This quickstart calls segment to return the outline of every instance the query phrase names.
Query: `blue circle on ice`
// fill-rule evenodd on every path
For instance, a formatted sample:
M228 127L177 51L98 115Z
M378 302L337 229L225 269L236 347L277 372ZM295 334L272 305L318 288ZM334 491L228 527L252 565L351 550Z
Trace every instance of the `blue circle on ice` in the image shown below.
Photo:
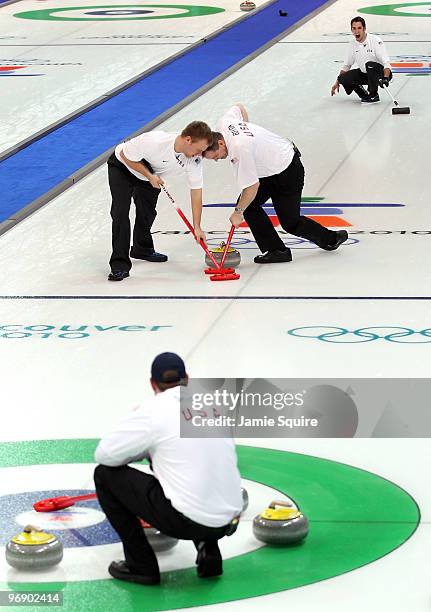
M97 500L88 500L78 503L66 509L53 512L37 512L33 510L33 504L40 500L53 497L82 495L93 492L89 490L43 490L17 493L0 496L0 543L5 546L25 525L31 524L58 537L65 548L94 546L121 542L120 539L107 520Z

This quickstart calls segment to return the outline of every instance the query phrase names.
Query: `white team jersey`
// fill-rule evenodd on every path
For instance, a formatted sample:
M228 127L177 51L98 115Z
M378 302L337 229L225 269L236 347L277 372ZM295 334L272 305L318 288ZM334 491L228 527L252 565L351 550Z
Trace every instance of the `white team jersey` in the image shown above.
M259 126L244 121L239 106L233 106L225 114L217 124L217 131L221 132L226 143L228 152L228 157L234 170L239 189L241 190L254 184L261 178L278 174L288 167L294 157L294 148L291 142Z
M156 395L153 399L138 407L121 422L116 431L106 435L100 441L95 453L95 462L110 466L124 465L145 457L151 458L153 472L163 489L165 495L171 502L175 509L197 523L211 527L221 527L228 524L242 509L241 483L233 438L188 438L180 436L180 418L186 418L180 410L180 387L174 387Z
M118 145L115 150L115 155L119 161L123 163L131 173L141 180L147 181L148 179L143 175L126 165L119 155L122 150L126 158L132 161L138 162L144 159L149 162L155 174L163 178L169 175L186 173L189 189L199 189L203 187L202 156L198 155L190 158L181 153L175 152L174 147L175 138L179 135L160 131L151 131L153 132L144 133Z
M384 44L379 36L367 33L365 41L361 43L357 42L356 39L350 42L346 57L345 64L343 67L344 70L349 70L353 65L357 65L360 70L364 73L366 73L366 69L365 64L369 61L380 63L385 68L390 68L390 61Z

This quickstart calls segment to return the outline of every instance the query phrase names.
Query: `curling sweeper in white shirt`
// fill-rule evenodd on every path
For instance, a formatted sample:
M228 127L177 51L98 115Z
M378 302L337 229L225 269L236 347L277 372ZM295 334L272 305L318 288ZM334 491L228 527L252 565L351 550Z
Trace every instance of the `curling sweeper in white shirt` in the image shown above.
M389 57L383 42L378 36L367 33L365 20L361 17L356 17L351 20L351 29L354 39L349 45L345 62L336 81L330 90L332 96L339 92L340 83L349 96L353 90L359 97L362 103L368 104L379 102L378 87L387 87L392 78ZM363 86L368 85L368 92ZM354 69L350 69L354 65L358 67Z
M162 353L155 358L152 364L150 381L155 394L153 399L134 410L122 421L117 430L102 437L95 453L95 461L100 464L95 471L94 478L99 502L109 521L122 540L126 560L112 562L108 569L113 578L148 585L159 584L160 574L157 559L140 523L141 518L168 536L193 541L198 552L196 561L198 577L210 577L222 574L222 559L218 545L218 540L235 532L243 505L240 478L233 438L194 438L180 437L180 386L187 386L188 378L183 360L175 353ZM149 459L153 474L148 474L127 465L145 458Z
M348 239L348 234L345 230L335 231L329 230L310 218L301 215L300 208L302 191L304 184L304 168L301 162L299 151L292 142L248 121L248 115L241 103L231 107L217 124L218 132L213 132L213 142L203 154L204 158L215 160L229 158L241 194L230 220L235 227L239 226L243 219L247 222L259 248L265 254L254 257L254 262L260 264L290 262L292 258L290 249L286 247L262 206L270 197L280 223L286 232L310 240L324 250L333 251Z
M190 191L194 230L197 240L205 240L205 235L200 226L202 210L202 153L212 141L211 130L205 122L193 121L179 134L155 131L142 134L118 145L108 160L108 174L112 200L111 210L112 224L112 254L110 260L111 272L107 279L111 281L120 281L129 276L131 265L130 257L155 262L165 262L169 258L165 255L155 252L151 232L151 228L156 216L156 205L165 177L175 174L185 174ZM130 224L129 213L132 197L136 207L136 215L133 233L133 244L130 250Z

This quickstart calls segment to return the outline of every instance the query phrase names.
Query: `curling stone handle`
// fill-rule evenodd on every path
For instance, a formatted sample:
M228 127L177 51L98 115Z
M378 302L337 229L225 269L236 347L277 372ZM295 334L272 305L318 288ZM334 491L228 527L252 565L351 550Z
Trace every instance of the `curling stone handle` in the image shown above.
M293 508L293 504L291 502L283 501L272 501L269 505L268 507L272 509L274 509L278 506L282 507Z
M41 530L40 528L32 525L27 525L23 528L23 532L26 533L36 532L40 532Z

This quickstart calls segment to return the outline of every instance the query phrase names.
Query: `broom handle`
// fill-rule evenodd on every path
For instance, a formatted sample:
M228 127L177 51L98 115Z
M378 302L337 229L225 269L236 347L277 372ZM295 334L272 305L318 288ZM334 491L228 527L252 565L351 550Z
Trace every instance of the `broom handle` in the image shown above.
M77 496L73 496L69 497L69 501L73 501L74 502L87 500L92 499L96 499L97 497L96 493L88 493L90 494L86 494Z
M220 264L220 268L223 268L225 261L229 248L235 229L235 225L232 225L230 230L223 254Z
M387 86L383 88L384 89L393 101L394 105L399 106L399 104L392 95L389 90Z
M182 219L196 240L197 242L197 238L194 229L183 212L176 204L175 200L163 184L161 187L179 215ZM203 241L203 240L198 241L200 245L208 256L216 268L221 268L212 254L208 249Z

